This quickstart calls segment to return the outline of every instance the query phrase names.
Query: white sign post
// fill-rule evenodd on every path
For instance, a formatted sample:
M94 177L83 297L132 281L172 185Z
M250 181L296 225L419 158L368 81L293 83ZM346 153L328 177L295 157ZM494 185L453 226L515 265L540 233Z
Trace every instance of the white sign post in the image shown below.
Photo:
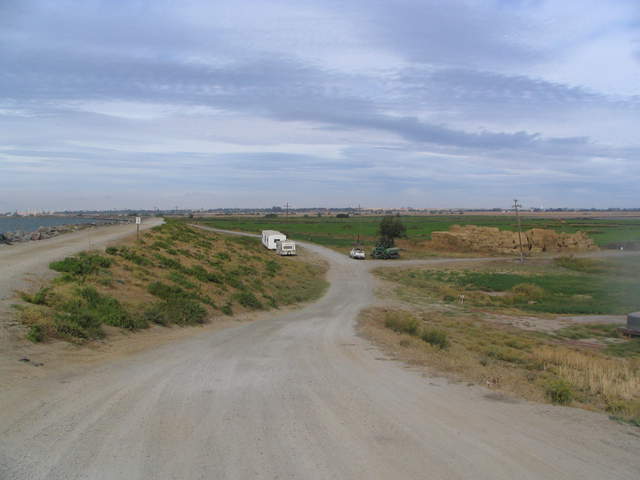
M135 220L136 225L137 229L137 241L139 241L139 234L141 221L141 217L137 216Z

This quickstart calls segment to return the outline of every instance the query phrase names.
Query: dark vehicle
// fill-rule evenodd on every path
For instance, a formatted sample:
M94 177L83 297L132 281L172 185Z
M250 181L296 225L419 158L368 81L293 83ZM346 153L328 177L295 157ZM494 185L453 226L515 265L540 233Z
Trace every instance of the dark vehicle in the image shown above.
M379 246L373 249L371 256L375 259L393 259L398 258L400 253L400 249L396 247L386 248Z

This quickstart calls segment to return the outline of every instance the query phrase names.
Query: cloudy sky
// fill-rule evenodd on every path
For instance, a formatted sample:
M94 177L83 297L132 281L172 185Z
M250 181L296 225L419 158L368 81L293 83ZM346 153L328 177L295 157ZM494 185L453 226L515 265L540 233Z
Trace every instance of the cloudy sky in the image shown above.
M640 207L640 3L636 0L475 0L289 0L194 1L144 0L0 0L0 211L18 209L198 207L304 206L506 207L515 195L528 207Z

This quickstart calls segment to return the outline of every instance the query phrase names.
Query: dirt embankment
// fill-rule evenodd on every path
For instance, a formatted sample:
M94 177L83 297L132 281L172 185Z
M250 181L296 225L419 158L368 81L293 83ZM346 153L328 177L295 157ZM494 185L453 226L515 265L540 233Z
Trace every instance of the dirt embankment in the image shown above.
M431 241L427 243L428 248L441 251L466 252L478 252L496 254L514 254L519 252L521 239L524 252L528 254L551 252L577 252L597 250L595 243L583 232L577 232L572 234L558 233L552 230L534 228L522 233L520 238L518 232L504 231L494 227L480 227L471 225L463 226L455 225L445 232L433 232Z

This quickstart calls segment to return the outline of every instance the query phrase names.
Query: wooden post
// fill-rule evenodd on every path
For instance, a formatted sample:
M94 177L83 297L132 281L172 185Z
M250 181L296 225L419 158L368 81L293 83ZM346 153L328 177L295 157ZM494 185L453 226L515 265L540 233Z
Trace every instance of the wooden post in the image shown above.
M524 263L524 256L522 240L521 225L518 208L522 206L523 205L519 205L517 199L514 199L514 207L516 215L518 228L519 247L520 251L520 263Z

